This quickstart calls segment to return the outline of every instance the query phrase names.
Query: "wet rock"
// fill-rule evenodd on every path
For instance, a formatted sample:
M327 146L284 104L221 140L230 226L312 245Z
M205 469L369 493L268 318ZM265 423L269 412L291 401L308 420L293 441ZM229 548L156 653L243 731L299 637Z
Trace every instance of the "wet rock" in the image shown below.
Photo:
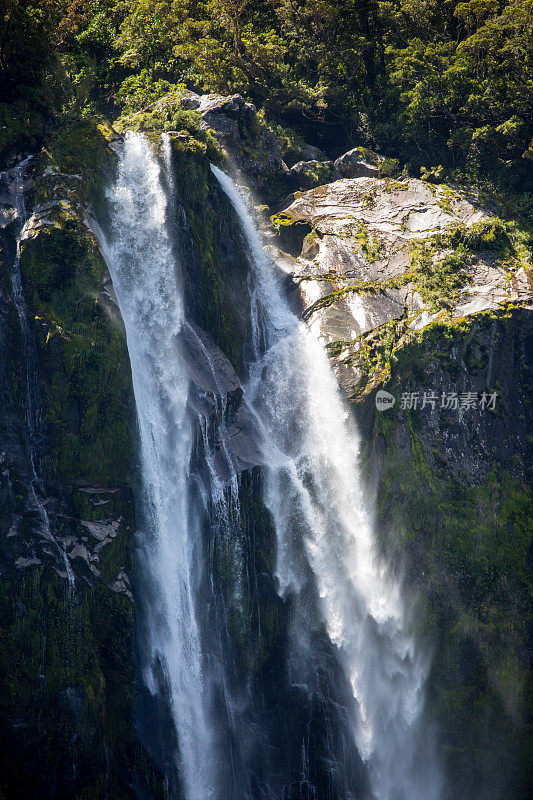
M313 145L307 144L304 147L303 152L305 156L305 161L317 161L322 162L327 160L326 154L319 148Z
M95 522L80 520L80 525L87 529L92 536L97 539L100 543L109 541L117 535L122 519L116 520L102 520Z
M131 601L133 601L133 596L131 591L131 587L129 578L125 571L122 569L118 574L116 579L107 586L112 591L120 594L124 594Z
M15 566L19 569L24 569L29 567L38 565L42 564L42 560L34 556L27 558L21 557L17 558L15 562Z
M192 323L188 323L185 327L183 333L184 355L186 360L192 385L190 396L191 405L201 416L209 418L217 417L218 438L215 444L215 466L221 480L226 482L234 474L263 463L259 445L260 440L254 416L243 399L243 390L239 379L233 367L224 354L204 331Z
M11 225L15 221L17 217L17 212L11 205L1 203L0 206L0 229L4 229Z

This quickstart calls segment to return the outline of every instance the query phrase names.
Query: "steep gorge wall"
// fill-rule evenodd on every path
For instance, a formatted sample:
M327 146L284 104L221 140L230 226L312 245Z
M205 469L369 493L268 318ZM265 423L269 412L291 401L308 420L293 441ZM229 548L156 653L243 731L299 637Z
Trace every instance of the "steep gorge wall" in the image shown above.
M24 230L20 263L29 329L37 354L36 385L31 387L38 398L42 422L32 442L27 435L26 375L29 357L14 304L9 277L15 255L12 174L3 173L3 202L10 223L4 228L2 243L2 345L3 359L1 561L1 742L0 793L2 797L131 797L131 785L151 783L157 792L161 782L135 737L131 712L136 683L132 654L135 615L129 580L135 518L133 497L135 431L130 371L125 341L106 311L111 308L105 287L106 270L94 239L82 218L90 193L101 187L114 162L103 132L89 122L63 134L29 166L25 186L29 220ZM39 478L36 497L31 462L33 458ZM37 512L41 503L50 524Z
M325 340L332 363L360 425L369 494L376 498L376 531L385 550L404 571L406 584L418 599L418 617L433 657L428 696L428 715L440 732L451 797L525 797L528 793L531 732L527 709L530 697L531 632L527 593L531 580L531 358L533 339L530 259L515 228L498 219L485 199L444 186L430 187L419 181L363 177L339 181L297 194L273 220L278 230L271 253L296 284L304 316ZM395 405L376 405L383 389Z
M6 797L48 797L139 797L164 795L165 733L137 736L132 709L137 692L133 654L135 611L130 590L136 490L135 427L129 363L106 270L84 218L90 199L102 216L102 186L113 170L112 131L87 123L59 137L37 163L27 197L35 204L23 245L22 268L25 293L37 343L45 414L40 460L51 523L76 577L76 590L70 592L60 555L43 536L31 501L21 364L25 359L7 277L15 253L8 214L2 242L2 344L4 376L0 423L2 427L1 634L2 761L0 787ZM388 348L380 338L366 385L347 360L358 352L353 336L337 335L347 325L334 302L323 306L335 325L329 348L344 385L347 372L362 433L371 491L377 493L377 529L383 532L383 545L405 564L407 580L421 597L422 631L435 653L428 708L443 736L453 797L526 797L523 700L527 666L526 592L529 573L527 454L529 311L516 299L465 319L437 321ZM226 613L227 648L235 664L234 685L245 682L270 710L271 737L292 708L301 710L312 733L309 754L317 762L315 784L328 797L327 770L320 767L320 739L327 734L329 709L318 691L310 705L295 687L287 689L282 672L291 609L276 596L274 577L275 536L260 495L260 458L242 406L240 385L248 331L246 254L237 223L214 180L205 153L182 136L172 136L177 202L174 221L186 271L185 294L188 314L210 355L227 398L227 423L241 467L240 506L241 564L212 524L205 529L209 568ZM449 391L459 385L462 392L498 387L498 412L468 416L398 409L404 391ZM189 354L195 392L215 416L217 392L193 342ZM316 251L316 235L308 224L295 234L282 262L294 290L298 282L286 262L299 255L305 234L307 257ZM291 775L300 743L289 729L279 737L273 758ZM396 408L377 413L374 393L386 377L386 388L397 396ZM364 262L372 264L373 239L359 227L353 233ZM246 603L232 606L232 586L246 575ZM290 181L285 170L272 170L272 196ZM368 205L384 181L376 176L365 190ZM306 793L295 777L289 796L296 800ZM399 288L388 287L397 313ZM247 158L254 158L253 141L247 142ZM257 770L263 754L252 754ZM391 186L401 200L405 190Z

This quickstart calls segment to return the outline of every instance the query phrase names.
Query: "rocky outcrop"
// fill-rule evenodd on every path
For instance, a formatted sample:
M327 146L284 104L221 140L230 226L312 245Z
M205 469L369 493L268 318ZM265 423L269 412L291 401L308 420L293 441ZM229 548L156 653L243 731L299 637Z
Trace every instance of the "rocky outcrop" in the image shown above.
M301 243L300 255L296 258L272 252L280 265L298 285L306 319L317 328L328 345L342 385L349 396L376 385L383 377L378 370L368 370L366 339L379 332L393 335L396 344L439 320L454 320L486 311L495 311L510 303L531 307L530 274L518 241L512 243L513 234L475 198L469 199L447 186L434 187L418 180L361 178L340 180L299 194L287 208L273 219L283 243L291 230L311 231Z
M216 346L209 335L193 323L188 323L183 336L183 350L191 380L191 395L190 400L195 409L205 418L216 418L222 403L225 407L225 416L222 426L217 426L214 466L222 481L229 481L233 475L242 473L265 463L260 447L260 438L254 415L243 399L243 391L241 383L233 367L222 351Z
M291 179L294 181L296 188L305 190L310 189L328 182L332 179L334 172L333 162L326 160L322 161L314 160L309 161L300 161L293 165L289 171Z
M345 153L335 160L333 174L336 179L343 178L348 178L371 177L376 178L380 177L380 167L385 162L385 158L374 153L364 148L357 147Z
M356 147L343 154L334 161L328 161L324 155L320 158L307 161L301 161L293 165L290 170L290 176L296 188L304 190L312 189L338 179L366 177L377 178L382 177L382 172L388 176L397 170L397 163L363 147Z
M212 130L229 156L234 168L240 171L246 184L263 196L269 197L279 193L282 186L288 186L288 169L283 160L279 143L275 135L258 115L257 110L253 104L245 101L241 95L223 96L215 94L199 95L187 91L178 101L182 108L196 111L200 114L202 127L206 130Z
M2 390L0 394L0 638L0 752L0 783L6 798L100 796L131 797L131 782L158 794L157 777L136 736L131 719L135 680L132 653L135 620L130 578L135 517L132 487L133 430L129 361L121 331L107 313L112 304L106 270L85 218L90 196L96 198L114 158L97 126L88 122L77 125L70 139L65 131L27 165L26 180L19 180L16 169L0 175L4 227L0 240L0 333ZM20 236L20 260L16 253L16 238L25 217L26 222Z

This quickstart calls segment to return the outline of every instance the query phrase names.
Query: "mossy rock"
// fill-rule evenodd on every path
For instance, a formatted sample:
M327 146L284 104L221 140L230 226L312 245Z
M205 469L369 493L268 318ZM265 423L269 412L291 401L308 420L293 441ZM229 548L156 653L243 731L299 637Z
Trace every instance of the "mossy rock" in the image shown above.
M79 180L74 184L81 203L99 206L103 201L103 194L106 182L114 173L117 163L117 157L108 144L119 138L116 133L104 119L88 117L76 120L67 121L49 137L37 162L37 175L45 173L45 177L38 181L37 200L43 203L51 199L47 193L47 184L54 184L56 180L53 174L46 178L46 168L49 167L62 176L78 176Z
M281 212L270 217L270 220L277 234L278 245L281 249L293 256L297 257L301 254L304 241L308 235L313 232L313 227L308 221L296 220L286 213Z
M152 787L155 797L163 797L154 768L137 740L132 718L134 675L131 654L134 626L133 605L127 598L112 592L100 585L91 588L80 585L72 596L54 571L43 567L35 567L26 571L24 579L19 576L1 578L0 623L0 783L6 799L48 797L52 786L57 797L77 796L94 800L107 794L119 800L130 800L133 775L141 775Z
M373 414L369 433L373 466L380 463L376 524L382 547L406 567L406 586L413 586L422 605L416 617L421 621L419 635L434 655L428 686L427 709L440 732L450 790L456 794L456 786L489 798L497 786L498 796L526 797L525 784L531 738L528 732L526 696L531 689L526 656L530 618L527 595L529 586L533 499L522 464L488 455L476 474L465 474L450 468L446 419L400 408L398 403L387 411ZM490 362L495 370L515 370L504 388L508 404L528 396L527 375L520 349L526 323L523 310L510 308L460 320L436 323L413 335L389 360L390 371L385 387L399 398L405 389L432 388L428 382L443 372L451 382L463 380L465 375L482 380ZM522 406L486 413L507 414L506 426L515 425ZM526 443L513 428L513 450L518 460ZM461 454L467 447L454 439ZM483 435L478 423L475 437ZM456 420L456 430L465 426Z
M238 373L242 367L242 350L246 335L247 291L247 261L238 220L229 210L229 202L211 171L209 159L199 151L192 152L173 141L173 164L176 192L184 215L177 213L176 224L182 228L176 239L181 242L185 300L189 317L207 332L228 358Z
M132 457L131 420L131 377L127 349L118 329L111 323L100 302L100 288L105 267L94 238L74 215L59 207L54 225L43 226L34 237L24 242L21 261L24 288L35 319L35 329L46 383L47 429L51 445L47 465L49 476L54 479L95 481L105 485L121 485L128 480L128 472Z

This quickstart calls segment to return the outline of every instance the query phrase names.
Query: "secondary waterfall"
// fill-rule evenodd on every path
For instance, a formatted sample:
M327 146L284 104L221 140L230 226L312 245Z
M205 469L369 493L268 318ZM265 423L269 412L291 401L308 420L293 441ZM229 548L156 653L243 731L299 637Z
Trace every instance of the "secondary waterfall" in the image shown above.
M145 683L154 694L163 688L168 698L177 741L177 766L187 800L207 800L215 795L212 744L197 605L197 592L203 561L199 515L191 502L190 465L194 428L188 407L189 379L179 340L185 324L180 267L169 232L167 196L161 165L147 140L141 134L128 134L121 153L117 180L109 192L112 231L102 244L126 329L138 419L143 489L143 529L139 533L143 587L142 604L146 606L146 633L142 644ZM168 165L168 141L163 148Z
M400 585L390 574L375 548L370 515L361 487L358 436L322 346L312 331L292 313L271 261L266 257L249 212L233 181L216 167L212 168L240 219L249 250L252 279L252 317L254 354L246 395L256 413L263 434L266 468L265 499L275 521L277 541L277 574L281 595L294 597L293 656L293 680L306 681L306 662L311 651L315 610L309 572L314 585L317 609L351 686L354 700L353 730L359 752L368 765L372 792L378 800L437 800L440 793L440 777L430 740L420 729L424 683L428 666L409 631Z

